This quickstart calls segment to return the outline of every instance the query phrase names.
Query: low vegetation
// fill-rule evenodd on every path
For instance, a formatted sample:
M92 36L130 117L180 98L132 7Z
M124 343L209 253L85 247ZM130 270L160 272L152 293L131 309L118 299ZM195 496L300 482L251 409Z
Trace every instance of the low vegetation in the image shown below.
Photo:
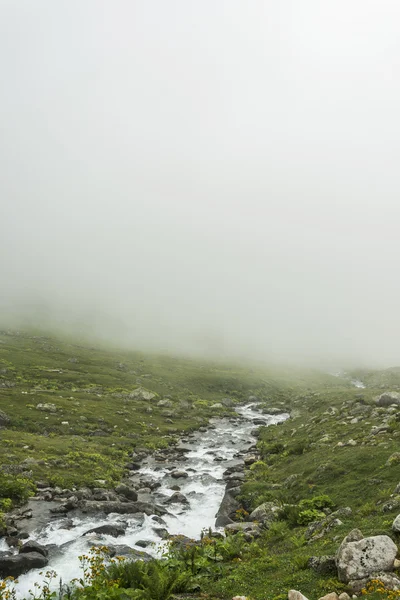
M258 457L246 471L246 480L242 486L237 521L246 521L253 510L264 503L271 503L279 509L257 539L240 533L220 539L205 531L200 542L172 543L164 559L150 562L109 559L105 547L82 559L83 579L70 587L62 587L55 597L93 600L105 598L165 600L175 596L229 599L240 594L255 600L283 600L291 587L314 599L327 593L348 591L331 570L310 568L310 558L334 555L343 537L356 526L366 535L386 534L398 541L390 526L400 510L400 456L399 452L400 412L394 406L378 407L374 399L385 391L400 388L398 372L355 372L341 379L314 372L272 370L207 363L199 361L96 348L40 335L4 332L0 336L0 410L5 413L1 434L0 511L5 512L29 498L39 480L63 487L117 484L123 475L126 462L133 450L144 449L149 452L175 442L183 432L203 426L212 415L230 414L231 408L214 405L226 397L240 403L256 395L266 413L272 408L289 411L292 418L278 425L260 429L257 445ZM366 598L396 598L396 594L376 583L363 590ZM13 598L13 583L5 580L0 589L0 598ZM53 594L45 581L34 597L46 600ZM349 382L352 376L367 382L366 389L357 389ZM133 393L138 389L154 395L150 400ZM158 403L167 397L170 402L168 410ZM45 410L39 405L56 406Z

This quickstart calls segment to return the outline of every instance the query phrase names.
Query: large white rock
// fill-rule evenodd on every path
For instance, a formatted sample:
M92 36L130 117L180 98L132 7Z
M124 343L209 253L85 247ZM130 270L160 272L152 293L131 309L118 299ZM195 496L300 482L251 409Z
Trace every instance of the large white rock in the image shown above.
M388 572L393 571L397 550L396 544L387 535L380 535L372 537L362 538L362 533L358 530L353 530L343 541L337 552L336 559L339 580L346 583L350 581L358 580L367 578L379 572Z
M392 530L397 533L399 533L400 531L400 513L395 519L393 522L392 526Z
M129 394L129 398L132 399L147 400L151 400L156 397L156 394L142 387L138 387L133 391Z
M254 521L263 522L268 521L272 521L276 520L277 516L277 512L279 511L279 507L271 502L265 502L253 510L249 517L249 520Z
M36 405L36 409L39 410L46 412L50 412L53 413L57 411L57 407L55 404L51 403L40 403Z
M288 593L288 600L308 600L302 593L296 590L290 590Z
M319 600L339 600L339 598L336 592L333 592L329 593L324 596L319 598Z

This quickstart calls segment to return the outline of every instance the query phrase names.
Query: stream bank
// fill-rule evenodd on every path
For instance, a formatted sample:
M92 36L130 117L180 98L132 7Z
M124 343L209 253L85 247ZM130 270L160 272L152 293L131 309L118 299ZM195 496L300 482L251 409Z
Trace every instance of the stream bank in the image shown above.
M288 418L287 414L261 414L254 403L236 408L237 416L229 418L212 419L208 428L183 437L179 444L170 452L157 454L145 458L137 470L130 477L128 489L132 490L130 500L127 496L121 502L121 497L108 490L89 491L86 498L77 499L76 507L69 497L63 505L70 503L70 509L60 511L60 502L32 500L24 510L32 510L32 517L21 521L19 527L25 531L28 540L46 547L49 554L47 568L55 570L65 583L78 576L80 570L79 555L86 554L92 545L111 546L118 555L129 555L133 551L138 558L159 555L161 541L171 535L181 535L198 539L203 529L225 526L231 520L220 508L227 488L239 487L244 477L243 471L244 459L255 442L252 432L260 425L274 425ZM36 568L19 577L17 592L20 597L25 597L36 581L41 579L39 575L41 568ZM15 550L3 541L0 550L14 554Z

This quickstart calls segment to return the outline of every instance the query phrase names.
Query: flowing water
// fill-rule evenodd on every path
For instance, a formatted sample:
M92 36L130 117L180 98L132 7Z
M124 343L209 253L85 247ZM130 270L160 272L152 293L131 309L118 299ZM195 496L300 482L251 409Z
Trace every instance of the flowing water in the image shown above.
M288 419L288 414L272 415L259 414L256 404L251 404L237 408L238 419L212 419L210 428L204 433L197 432L180 443L186 449L181 462L174 461L173 465L176 469L186 471L189 476L184 479L172 479L170 473L171 464L161 463L150 457L143 462L139 475L146 479L157 480L161 485L148 497L138 498L145 501L151 500L161 505L174 493L170 486L179 485L181 494L186 495L189 505L175 504L167 505L168 514L162 517L164 524L160 525L159 518L152 516L111 514L104 518L100 515L86 515L82 514L72 517L73 526L68 525L65 517L56 519L32 532L29 538L43 544L55 544L57 547L46 569L54 569L63 582L67 582L80 575L79 555L87 553L92 544L99 543L106 545L126 545L138 550L144 550L136 545L139 540L154 542L144 551L155 556L160 552L161 540L155 528L165 527L170 534L182 534L189 537L199 538L202 529L215 528L215 518L225 491L224 470L242 462L243 456L256 441L251 433L255 426L253 419L264 419L266 425L273 425ZM127 525L125 534L116 538L106 535L92 534L82 537L87 530L106 524L120 524ZM19 597L27 596L35 581L41 581L39 574L40 569L35 569L18 578L17 592ZM9 549L3 540L0 550Z

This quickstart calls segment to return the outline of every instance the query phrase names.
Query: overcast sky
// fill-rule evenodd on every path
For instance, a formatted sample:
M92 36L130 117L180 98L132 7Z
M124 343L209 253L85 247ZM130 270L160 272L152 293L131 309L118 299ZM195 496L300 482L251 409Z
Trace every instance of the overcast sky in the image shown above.
M0 303L4 316L10 311L38 315L140 347L275 357L341 358L390 366L400 363L400 3L395 0L135 0L0 0Z

